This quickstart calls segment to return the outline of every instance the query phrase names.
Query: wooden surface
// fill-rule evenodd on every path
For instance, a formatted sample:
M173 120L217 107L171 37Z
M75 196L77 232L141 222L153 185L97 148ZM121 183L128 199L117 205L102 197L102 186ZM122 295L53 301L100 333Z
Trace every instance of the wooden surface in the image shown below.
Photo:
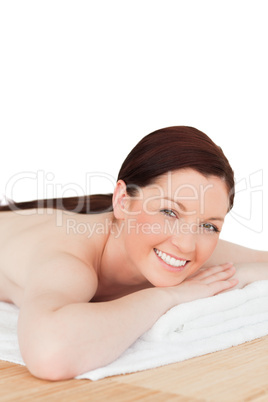
M229 349L158 368L136 373L111 377L93 382L89 380L72 380L56 382L50 382L37 379L31 376L25 367L6 362L0 361L0 401L79 401L110 401L120 402L135 401L173 401L184 402L189 401L236 402L241 401L268 402L268 336Z

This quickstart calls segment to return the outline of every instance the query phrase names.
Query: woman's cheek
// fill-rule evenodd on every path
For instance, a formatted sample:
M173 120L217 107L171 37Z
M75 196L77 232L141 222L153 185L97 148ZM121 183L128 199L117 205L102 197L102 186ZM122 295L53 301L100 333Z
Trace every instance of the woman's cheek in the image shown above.
M198 240L199 260L202 260L202 265L210 257L215 249L218 242L218 236L217 236L213 234L208 234L206 235L202 234Z

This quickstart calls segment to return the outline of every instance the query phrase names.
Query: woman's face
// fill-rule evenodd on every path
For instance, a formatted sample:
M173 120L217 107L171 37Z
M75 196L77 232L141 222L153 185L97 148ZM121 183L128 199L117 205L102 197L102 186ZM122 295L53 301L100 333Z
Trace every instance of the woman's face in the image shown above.
M124 246L130 263L135 272L155 286L173 286L178 284L198 270L212 254L216 246L228 207L229 199L226 185L221 179L213 176L207 177L191 169L185 169L168 173L162 176L152 185L140 189L139 194L135 197L128 199L125 216L124 239Z

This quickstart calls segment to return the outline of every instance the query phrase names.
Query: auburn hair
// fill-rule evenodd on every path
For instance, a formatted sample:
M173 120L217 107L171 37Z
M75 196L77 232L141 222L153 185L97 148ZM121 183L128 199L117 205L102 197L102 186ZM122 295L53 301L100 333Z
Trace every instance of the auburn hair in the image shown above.
M160 129L155 131L142 138L127 156L120 169L117 180L122 180L126 183L128 195L134 197L137 187L144 187L153 183L160 176L168 172L181 169L190 168L206 176L215 176L220 178L225 182L229 195L229 210L232 208L234 200L234 173L228 161L221 148L217 145L204 133L192 127L182 126L176 126ZM53 208L66 210L84 214L109 212L113 210L112 203L112 194L97 194L92 195L62 198L46 199L23 202L10 202L8 205L0 206L0 211L36 208Z

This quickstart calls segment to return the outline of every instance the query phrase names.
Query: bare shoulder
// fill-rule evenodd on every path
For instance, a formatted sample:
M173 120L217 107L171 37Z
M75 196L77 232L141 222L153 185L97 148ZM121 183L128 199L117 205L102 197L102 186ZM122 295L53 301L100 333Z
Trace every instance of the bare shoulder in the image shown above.
M32 269L29 273L26 287L24 292L23 305L42 299L45 304L47 309L52 310L59 308L67 304L74 303L89 302L94 295L98 286L98 280L96 272L94 268L72 254L59 252L49 255L42 263L39 269Z
M56 292L63 294L66 299L84 301L89 301L94 295L98 286L98 273L99 261L103 251L109 231L109 223L112 218L112 214L87 215L71 213L66 211L46 210L41 210L37 212L33 210L27 210L19 213L8 212L1 216L0 239L0 299L12 302L20 307L26 298L33 297L38 294Z

